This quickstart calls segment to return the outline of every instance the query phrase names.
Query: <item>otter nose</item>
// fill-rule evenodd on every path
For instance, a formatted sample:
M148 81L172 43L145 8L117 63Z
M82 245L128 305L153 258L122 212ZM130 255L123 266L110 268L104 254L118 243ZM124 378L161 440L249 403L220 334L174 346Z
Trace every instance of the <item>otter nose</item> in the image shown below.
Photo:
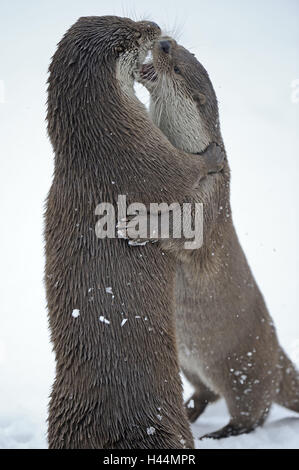
M167 54L169 53L171 46L171 45L170 41L166 40L163 40L159 42L160 49Z

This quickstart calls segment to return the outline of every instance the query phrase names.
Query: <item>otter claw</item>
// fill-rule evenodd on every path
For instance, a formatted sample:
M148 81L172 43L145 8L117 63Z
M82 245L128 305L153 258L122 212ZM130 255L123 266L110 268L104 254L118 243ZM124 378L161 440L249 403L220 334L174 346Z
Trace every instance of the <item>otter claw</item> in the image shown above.
M133 240L129 240L128 244L131 246L142 246L146 245L149 241L148 240L144 241Z

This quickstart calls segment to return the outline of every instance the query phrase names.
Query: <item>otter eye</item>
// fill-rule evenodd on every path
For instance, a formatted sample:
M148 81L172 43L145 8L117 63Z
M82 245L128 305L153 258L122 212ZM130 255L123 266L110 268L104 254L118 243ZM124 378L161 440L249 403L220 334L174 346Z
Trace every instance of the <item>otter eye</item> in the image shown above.
M180 74L181 73L180 69L176 66L175 65L173 69L176 74Z

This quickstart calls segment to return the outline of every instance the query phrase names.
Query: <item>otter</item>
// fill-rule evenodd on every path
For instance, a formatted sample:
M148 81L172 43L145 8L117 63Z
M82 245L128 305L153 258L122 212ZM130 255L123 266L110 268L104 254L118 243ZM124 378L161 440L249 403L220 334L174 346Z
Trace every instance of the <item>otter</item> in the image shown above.
M209 404L216 401L220 397L224 397L231 417L228 426L202 437L221 438L250 432L263 423L273 402L299 412L299 374L279 344L274 325L239 242L233 223L230 202L230 169L226 158L223 172L205 177L198 189L195 200L204 204L204 244L200 249L191 251L183 250L177 252L178 259L176 275L176 324L179 346L179 359L183 372L195 389L195 393L185 404L190 421L194 422ZM150 92L150 114L153 121L162 131L174 146L183 151L193 153L199 152L213 141L224 147L220 129L217 98L207 72L195 56L170 37L158 39L153 49L153 62L145 63L135 76ZM165 251L170 246L161 241Z
M223 153L220 148L210 147L199 156L189 155L175 148L149 118L144 107L134 94L134 70L140 67L148 51L161 33L159 26L149 21L134 22L128 18L107 17L82 17L68 30L60 42L49 67L48 94L48 132L55 156L53 181L47 199L45 217L45 251L46 257L45 278L50 330L56 361L56 375L50 398L48 424L48 442L50 448L108 448L112 449L163 448L192 448L194 444L183 403L176 344L173 294L176 260L170 255L161 253L155 245L132 249L120 238L97 239L95 232L95 208L101 201L116 205L119 195L126 195L128 204L137 201L147 206L152 202L179 202L192 193L199 181L209 173L222 170Z

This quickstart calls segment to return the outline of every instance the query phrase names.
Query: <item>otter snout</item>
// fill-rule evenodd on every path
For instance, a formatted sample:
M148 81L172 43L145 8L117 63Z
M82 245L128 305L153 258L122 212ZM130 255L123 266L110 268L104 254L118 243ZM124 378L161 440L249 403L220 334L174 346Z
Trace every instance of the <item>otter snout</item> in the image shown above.
M170 41L166 40L163 40L159 41L159 46L162 51L167 54L168 54L171 48L171 45Z

